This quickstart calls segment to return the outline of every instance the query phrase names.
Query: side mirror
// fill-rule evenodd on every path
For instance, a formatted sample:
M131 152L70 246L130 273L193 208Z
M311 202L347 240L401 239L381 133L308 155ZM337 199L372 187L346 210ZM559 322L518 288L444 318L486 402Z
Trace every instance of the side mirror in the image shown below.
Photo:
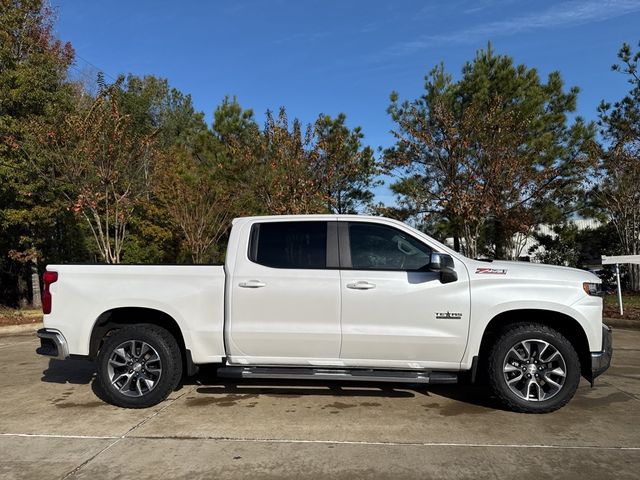
M440 279L441 283L450 283L456 281L458 278L454 268L454 262L452 257L448 254L437 252L432 252L428 268L431 271L440 273Z

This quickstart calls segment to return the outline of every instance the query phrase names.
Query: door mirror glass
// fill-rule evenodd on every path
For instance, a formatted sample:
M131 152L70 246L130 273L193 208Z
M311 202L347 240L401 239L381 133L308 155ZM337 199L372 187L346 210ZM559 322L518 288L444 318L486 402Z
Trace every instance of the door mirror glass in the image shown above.
M457 275L454 269L454 263L453 259L449 254L438 252L432 252L431 255L429 265L429 270L431 271L440 273L440 281L443 283L450 283L457 280Z

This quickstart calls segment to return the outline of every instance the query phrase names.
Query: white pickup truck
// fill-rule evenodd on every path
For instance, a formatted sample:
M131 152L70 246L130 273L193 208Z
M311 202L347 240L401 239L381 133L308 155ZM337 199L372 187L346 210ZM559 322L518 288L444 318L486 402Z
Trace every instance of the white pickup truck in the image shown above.
M594 274L575 269L520 262L470 260L404 223L380 217L326 215L237 218L233 222L224 266L49 265L44 275L44 328L37 333L42 341L37 353L61 359L82 356L97 361L97 384L111 404L132 408L148 407L163 401L185 375L193 375L202 364L216 364L221 377L305 379L421 383L455 383L460 375L474 381L481 374L508 408L523 412L548 412L559 408L572 399L582 375L591 382L609 367L612 354L611 330L602 323L601 282Z

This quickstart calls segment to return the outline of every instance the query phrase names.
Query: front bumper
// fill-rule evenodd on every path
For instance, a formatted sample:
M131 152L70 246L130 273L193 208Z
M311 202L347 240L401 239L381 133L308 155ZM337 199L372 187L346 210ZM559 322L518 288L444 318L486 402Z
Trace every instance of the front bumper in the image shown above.
M65 359L69 357L69 352L67 343L65 337L58 331L46 329L40 329L37 333L42 345L36 349L36 353L42 355L60 359Z
M608 326L603 324L602 347L602 351L596 352L591 352L591 376L590 380L592 384L596 378L606 371L609 367L611 362L613 350L612 345L612 329Z

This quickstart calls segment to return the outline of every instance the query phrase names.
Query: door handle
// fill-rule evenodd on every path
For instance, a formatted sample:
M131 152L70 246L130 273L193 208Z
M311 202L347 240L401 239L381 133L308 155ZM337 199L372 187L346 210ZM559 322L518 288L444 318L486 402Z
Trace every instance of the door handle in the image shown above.
M249 281L239 283L239 287L246 288L258 288L265 287L266 285L267 284L258 280L247 280Z
M364 290L368 290L376 288L376 285L367 281L355 281L357 282L353 282L346 285L348 289Z

